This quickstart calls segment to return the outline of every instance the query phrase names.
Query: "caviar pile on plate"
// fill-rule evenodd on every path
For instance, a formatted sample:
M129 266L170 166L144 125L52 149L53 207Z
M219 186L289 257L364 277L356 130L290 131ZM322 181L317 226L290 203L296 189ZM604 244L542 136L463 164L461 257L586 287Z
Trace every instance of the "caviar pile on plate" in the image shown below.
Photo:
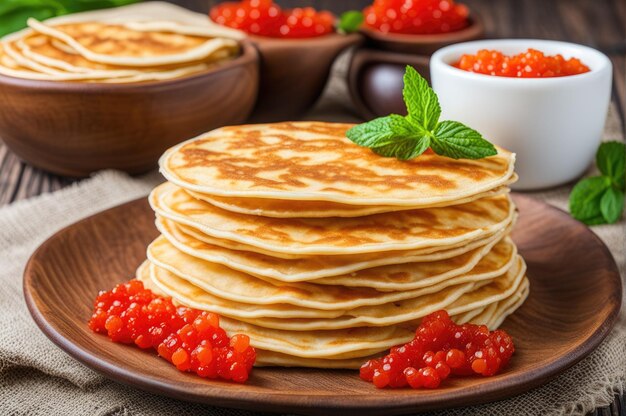
M334 32L335 15L327 11L317 11L311 7L288 9L282 9L271 0L244 0L239 2L227 2L217 5L210 10L210 18L219 24L244 31L251 34L270 37L297 38L316 37Z
M361 379L372 382L378 388L390 387L395 388L409 386L413 388L436 388L451 375L474 375L491 376L497 373L507 365L514 351L514 345L511 337L503 330L490 331L485 325L464 324L456 325L450 318L447 312L442 310L426 316L416 331L415 338L408 343L391 349L389 354L380 359L372 359L363 364L360 370Z
M452 0L375 0L373 4L364 9L365 25L385 33L422 34L436 34L456 31L464 28L469 25L468 17L470 12L465 5L456 3Z
M255 360L256 353L247 335L236 334L229 338L225 331L219 326L219 315L182 306L176 307L169 298L158 296L148 289L139 280L132 280L109 291L101 291L94 303L94 312L89 322L89 328L98 333L106 334L115 342L134 344L143 349L154 348L159 355L173 364L181 371L193 372L202 377L214 379L219 378L241 383L247 380Z
M541 50L529 49L525 52L515 55L506 55L499 51L482 49L475 54L464 54L454 66L466 71L495 76L525 78L536 78L559 77L581 74L590 71L589 67L574 57L566 59L560 54L552 56L544 54Z

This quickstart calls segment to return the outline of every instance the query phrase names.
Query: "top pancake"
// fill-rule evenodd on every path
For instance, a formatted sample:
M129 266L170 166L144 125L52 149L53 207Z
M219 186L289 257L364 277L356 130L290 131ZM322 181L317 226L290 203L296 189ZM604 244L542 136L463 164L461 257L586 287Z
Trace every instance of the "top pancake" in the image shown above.
M347 139L344 134L353 125L321 122L284 122L280 123L224 127L182 143L168 150L160 160L161 170L168 180L186 189L204 194L225 197L240 197L333 202L354 205L389 205L415 208L451 204L477 194L486 192L508 183L513 173L514 154L498 148L498 155L478 160L454 160L428 152L409 162L378 156L369 149L358 146Z
M189 35L167 31L145 31L135 30L124 24L109 24L95 21L87 22L66 23L53 26L49 26L30 18L28 24L34 31L58 40L66 44L88 60L106 64L145 67L191 62L201 60L224 48L237 48L236 40L217 37L199 36Z

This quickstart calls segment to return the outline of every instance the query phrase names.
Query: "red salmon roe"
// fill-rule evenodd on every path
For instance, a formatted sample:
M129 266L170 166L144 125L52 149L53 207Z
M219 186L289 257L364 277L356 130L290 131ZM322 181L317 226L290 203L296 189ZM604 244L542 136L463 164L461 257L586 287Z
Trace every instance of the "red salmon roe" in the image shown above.
M100 292L94 303L94 310L88 325L95 332L108 335L114 342L133 343L143 349L154 348L159 355L174 365L181 371L194 372L202 377L211 379L220 378L240 383L246 382L256 358L256 351L250 344L249 336L242 334L236 334L229 338L226 333L219 325L219 316L213 313L180 306L176 308L171 299L158 296L144 287L142 282L134 279L126 283L117 285L113 290Z
M282 9L271 0L243 0L239 2L224 2L213 7L210 12L210 18L219 24L244 31L251 34L262 36L292 38L304 38L324 35L334 31L335 16L327 11L317 11L311 7L288 9Z
M514 351L513 340L504 330L497 330L490 332L486 326L469 324L456 325L450 318L446 311L441 310L424 317L416 332L415 338L406 344L392 348L389 354L381 358L369 360L363 364L360 370L360 376L363 380L370 381L378 388L395 388L407 385L415 389L422 388L436 388L451 375L474 375L493 376L507 365Z
M504 77L533 78L559 77L579 74L591 71L588 67L577 58L564 59L562 55L549 56L538 50L530 49L517 55L505 55L499 51L482 49L473 55L466 54L462 56L458 62L452 66L471 72Z
M469 24L468 17L470 12L464 4L456 4L454 0L375 0L373 4L363 10L366 25L385 33L422 34L434 34L451 32L465 28Z

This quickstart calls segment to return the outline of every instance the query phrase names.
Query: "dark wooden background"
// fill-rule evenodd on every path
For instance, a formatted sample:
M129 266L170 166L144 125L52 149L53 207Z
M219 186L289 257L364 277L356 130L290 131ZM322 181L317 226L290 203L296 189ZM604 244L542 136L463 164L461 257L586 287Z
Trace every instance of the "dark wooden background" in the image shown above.
M621 127L624 132L626 107L626 0L462 0L471 10L483 17L489 37L541 38L569 41L588 45L599 49L608 54L614 66L614 78L612 100L621 119ZM22 162L3 145L0 137L0 206L46 192L57 190L76 180L45 173ZM286 7L295 7L313 5L317 8L330 10L336 13L352 9L360 9L371 2L371 0L277 0L280 5ZM599 416L626 416L626 402L624 396L616 398L615 402L609 407L597 409L593 414ZM200 12L207 12L211 5L219 2L214 0L169 0L169 1Z

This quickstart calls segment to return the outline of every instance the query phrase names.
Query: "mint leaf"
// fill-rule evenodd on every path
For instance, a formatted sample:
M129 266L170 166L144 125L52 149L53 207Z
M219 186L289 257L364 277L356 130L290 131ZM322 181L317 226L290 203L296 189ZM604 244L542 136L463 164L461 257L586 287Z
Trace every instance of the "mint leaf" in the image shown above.
M435 153L456 159L462 158L471 159L479 159L485 157L496 155L497 151L493 144L484 139L481 134L459 122L453 121L443 121L438 124L433 133L435 137L432 137L431 146Z
M418 126L428 131L432 131L436 126L441 114L441 110L437 95L424 78L411 66L407 66L405 72L403 79L404 84L403 91L403 96L407 109L409 120Z
M402 116L394 115L384 117L380 117L365 123L360 124L353 127L347 131L346 135L348 139L361 146L370 147L370 148L383 145L389 143L389 140L397 136L393 129L394 119Z
M452 121L438 122L441 113L441 109L436 94L414 68L407 66L404 78L403 98L407 107L408 115L404 117L395 114L385 117L381 117L353 127L346 134L348 139L361 146L368 147L381 156L394 157L403 160L411 159L420 155L430 146L437 154L456 159L463 158L476 159L496 155L498 150L476 131L458 122Z
M615 141L605 142L600 145L596 154L596 163L599 170L605 175L611 178L619 188L623 190L625 181L626 171L626 144Z
M575 185L569 197L569 208L572 216L582 222L588 225L595 225L606 221L598 222L599 218L604 218L600 207L603 196L607 189L611 188L611 182L610 178L603 176L596 176L583 179Z
M616 189L613 187L609 187L602 196L600 203L600 209L602 216L609 224L617 222L621 218L624 207L624 193L620 190Z
M347 135L348 139L362 146L372 148L374 152L383 156L394 157L403 160L411 159L422 153L429 147L430 141L429 137L420 131L415 130L413 125L405 118L395 114L375 119L369 122L358 125L348 130Z
M364 21L364 17L362 12L353 10L342 13L340 17L337 26L338 31L342 33L352 33L358 31L360 27Z
M427 136L422 136L420 137L404 137L382 146L373 148L372 150L379 155L387 157L395 157L400 160L407 160L412 159L422 154L426 150L427 150L430 144L430 138Z

